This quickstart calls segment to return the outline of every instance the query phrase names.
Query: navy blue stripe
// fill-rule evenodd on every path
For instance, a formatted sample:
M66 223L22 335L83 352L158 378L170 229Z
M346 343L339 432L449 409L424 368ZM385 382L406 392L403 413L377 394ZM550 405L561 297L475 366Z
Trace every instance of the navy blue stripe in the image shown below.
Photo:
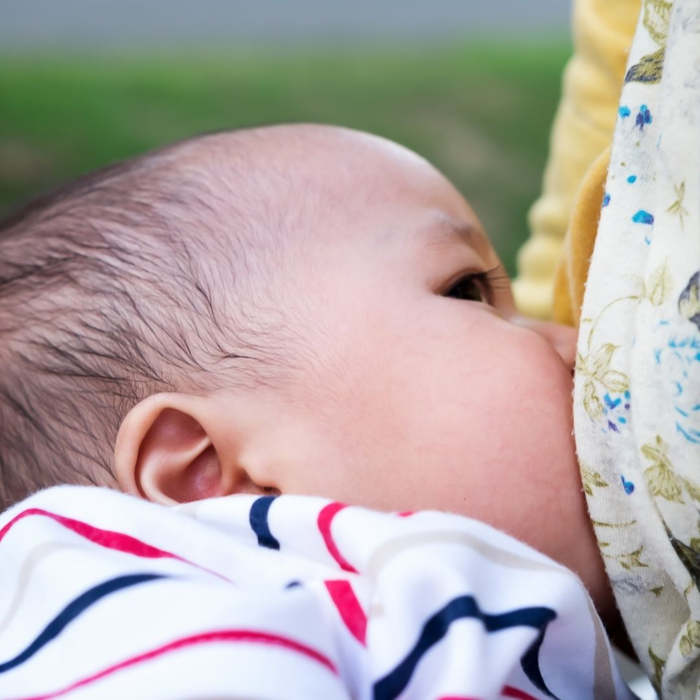
M268 515L270 507L276 496L264 496L259 498L252 504L249 514L249 519L250 525L257 537L259 546L280 550L280 542L274 537L269 528Z
M0 674L18 666L30 658L44 646L58 636L67 625L97 601L112 593L125 588L156 579L166 578L166 575L145 573L120 576L97 585L83 593L72 601L53 619L27 648L12 659L0 664Z
M546 624L521 659L521 667L528 678L536 687L549 696L556 699L546 685L540 670L538 656L540 648L544 639Z
M417 642L407 656L391 672L375 683L373 694L374 700L391 700L399 695L407 686L416 667L423 655L446 635L450 624L456 620L466 618L478 618L489 633L517 626L527 626L542 630L540 637L543 637L546 626L557 615L552 609L545 607L524 608L494 615L482 612L474 598L470 594L453 599L426 621ZM534 653L534 662L539 679L542 679L537 662L537 653L539 649L538 644ZM547 688L538 685L545 693ZM532 644L526 655L534 648Z

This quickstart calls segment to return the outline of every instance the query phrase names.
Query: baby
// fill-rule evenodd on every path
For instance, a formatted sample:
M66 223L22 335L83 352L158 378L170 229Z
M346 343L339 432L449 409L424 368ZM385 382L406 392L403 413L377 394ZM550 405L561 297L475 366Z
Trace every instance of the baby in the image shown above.
M290 125L237 131L194 138L91 174L30 205L0 225L0 489L3 508L40 488L61 483L105 485L168 506L233 494L310 494L382 510L436 509L470 516L514 536L579 574L610 633L619 633L615 606L586 510L572 436L572 381L576 335L572 328L517 317L508 278L476 216L454 187L423 158L383 138L330 126Z

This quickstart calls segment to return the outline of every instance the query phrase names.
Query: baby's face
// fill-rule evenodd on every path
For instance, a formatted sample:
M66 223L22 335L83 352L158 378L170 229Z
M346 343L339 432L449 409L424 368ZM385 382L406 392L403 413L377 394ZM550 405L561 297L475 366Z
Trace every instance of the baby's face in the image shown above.
M282 492L310 493L388 510L441 509L480 519L515 535L580 572L599 558L587 519L572 436L572 378L576 331L552 324L524 325L515 312L509 281L475 214L451 184L423 159L393 144L366 136L348 135L344 144L307 150L299 185L307 191L317 187L327 205L307 207L310 217L300 216L297 265L284 286L284 298L293 305L314 360L312 369L302 375L295 391L298 404L305 407L303 453L298 465L282 466L273 479Z

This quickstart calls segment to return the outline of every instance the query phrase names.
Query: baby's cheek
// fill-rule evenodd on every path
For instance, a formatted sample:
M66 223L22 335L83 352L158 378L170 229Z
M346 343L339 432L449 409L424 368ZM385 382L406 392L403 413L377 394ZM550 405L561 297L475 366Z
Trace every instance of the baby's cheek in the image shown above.
M501 347L506 348L500 358L500 368L497 378L490 383L491 393L484 399L483 410L493 425L484 425L484 433L489 435L490 445L489 456L494 465L501 461L508 462L508 483L522 489L522 496L535 501L539 496L532 491L551 491L559 473L566 474L569 484L573 483L571 473L576 464L574 445L572 438L572 378L558 354L546 340L524 329L516 329L501 336Z

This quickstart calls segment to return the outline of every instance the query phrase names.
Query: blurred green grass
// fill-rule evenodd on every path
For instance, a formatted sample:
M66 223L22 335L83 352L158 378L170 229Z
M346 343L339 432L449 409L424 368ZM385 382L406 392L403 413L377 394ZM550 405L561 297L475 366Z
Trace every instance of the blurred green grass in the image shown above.
M184 137L205 131L269 123L308 121L340 124L381 134L409 146L436 164L467 197L486 227L509 270L513 273L515 252L527 233L525 214L539 190L551 123L559 94L562 68L571 50L566 39L549 38L534 42L480 41L453 44L342 48L253 48L236 50L86 55L61 53L0 55L0 215L40 191L87 170Z

